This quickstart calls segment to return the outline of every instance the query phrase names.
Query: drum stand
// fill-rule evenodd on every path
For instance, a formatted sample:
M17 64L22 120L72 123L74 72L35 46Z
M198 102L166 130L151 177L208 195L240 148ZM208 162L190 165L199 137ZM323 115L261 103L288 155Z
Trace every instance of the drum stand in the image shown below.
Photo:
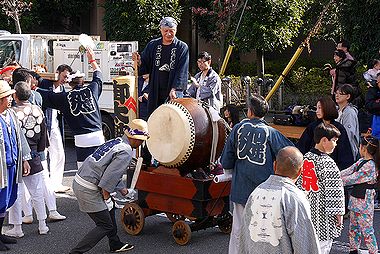
M157 168L150 168L141 171L136 187L138 189L139 199L132 203L127 203L122 210L121 215L121 222L126 232L131 235L137 235L141 233L143 229L146 217L160 213L165 213L170 221L174 223L172 227L172 235L177 244L182 245L186 245L190 240L192 232L213 227L217 225L222 232L230 234L232 226L232 217L229 211L229 197L231 182L214 183L212 179L197 179L181 176L178 169L160 166Z

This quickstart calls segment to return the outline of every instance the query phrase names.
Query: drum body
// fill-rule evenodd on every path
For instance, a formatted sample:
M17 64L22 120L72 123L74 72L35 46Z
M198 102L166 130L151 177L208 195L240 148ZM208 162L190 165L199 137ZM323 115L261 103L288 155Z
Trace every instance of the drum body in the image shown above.
M182 176L195 169L203 168L209 165L214 136L215 140L214 145L216 149L215 159L219 157L223 149L227 137L225 125L221 119L216 122L214 127L217 131L213 133L212 119L208 109L203 107L197 100L190 98L183 98L174 100L160 106L152 113L148 120L148 129L151 137L147 140L148 148L153 157L163 165L167 167L178 167Z

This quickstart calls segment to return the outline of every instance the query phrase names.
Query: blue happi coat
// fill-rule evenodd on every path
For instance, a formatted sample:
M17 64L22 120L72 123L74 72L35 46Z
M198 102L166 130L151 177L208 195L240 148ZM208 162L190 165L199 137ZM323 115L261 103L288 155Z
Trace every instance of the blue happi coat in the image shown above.
M268 177L274 173L273 168L273 162L279 150L286 146L293 146L293 143L275 129L267 125L265 121L261 119L254 118L252 119L245 119L233 127L225 145L221 158L221 162L224 169L232 169L231 201L245 205L251 192L260 184L265 181Z

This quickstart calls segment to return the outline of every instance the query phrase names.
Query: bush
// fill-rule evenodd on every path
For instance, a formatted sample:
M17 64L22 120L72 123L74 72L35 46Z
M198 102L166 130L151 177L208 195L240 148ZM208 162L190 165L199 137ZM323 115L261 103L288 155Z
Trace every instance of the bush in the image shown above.
M321 66L324 64L313 62L314 66L311 67L304 66L294 67L290 72L284 82L272 97L270 101L272 110L282 110L290 105L316 105L317 100L322 96L326 96L330 95L332 82L330 74L321 68L315 66ZM240 105L244 104L247 96L246 93L246 87L242 84L240 76L230 75L231 81L231 86L234 91L231 97L231 102ZM259 93L265 97L269 93L269 88L265 86L258 86L256 81L258 77L254 75L250 75L252 80L251 89L251 93ZM269 62L265 64L267 67L271 66L272 70L278 69L274 74L266 74L265 79L271 78L275 83L282 71L277 66L285 66L286 63L282 64ZM362 75L367 68L366 66L360 65L357 68L357 79L361 88L362 94L364 96L367 90L365 82ZM224 94L228 91L227 87L225 84L222 89ZM282 89L282 96L280 96L280 89ZM233 65L230 67L236 67L239 65Z
M329 95L331 91L332 80L330 75L320 68L315 68L315 67L308 69L304 67L300 67L292 71L290 77L285 83L284 101L284 105L298 104L299 105L315 105L317 101L321 96L325 95Z

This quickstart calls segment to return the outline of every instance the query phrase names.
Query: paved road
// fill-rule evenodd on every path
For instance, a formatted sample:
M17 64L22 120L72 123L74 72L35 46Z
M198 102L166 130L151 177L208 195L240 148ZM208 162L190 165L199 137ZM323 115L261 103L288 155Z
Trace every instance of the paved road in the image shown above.
M38 235L38 224L35 217L35 222L30 225L23 225L25 236L19 240L17 245L9 245L13 249L3 253L12 254L57 254L68 253L71 248L78 242L81 237L93 227L93 223L87 215L79 211L75 197L72 192L65 194L58 194L57 203L60 212L67 216L67 220L53 223L48 223L50 230L49 234L42 236ZM135 249L127 253L144 253L155 254L163 253L167 254L176 253L191 254L202 253L227 253L228 247L229 236L224 234L217 228L212 228L192 233L192 237L190 243L185 246L180 246L175 243L171 235L172 223L163 215L157 215L146 218L145 226L141 235L137 236L130 236L125 233L120 223L119 231L119 235L121 239L135 245ZM64 181L66 185L71 185L76 167L75 158L72 141L68 141L66 151L66 164ZM331 253L336 254L348 253L348 221L345 220L345 228L342 236L335 241ZM87 253L97 254L109 253L108 248L107 240L103 239L93 250ZM375 230L380 228L379 212L375 212ZM120 210L117 217L120 218ZM379 237L379 231L376 236Z

